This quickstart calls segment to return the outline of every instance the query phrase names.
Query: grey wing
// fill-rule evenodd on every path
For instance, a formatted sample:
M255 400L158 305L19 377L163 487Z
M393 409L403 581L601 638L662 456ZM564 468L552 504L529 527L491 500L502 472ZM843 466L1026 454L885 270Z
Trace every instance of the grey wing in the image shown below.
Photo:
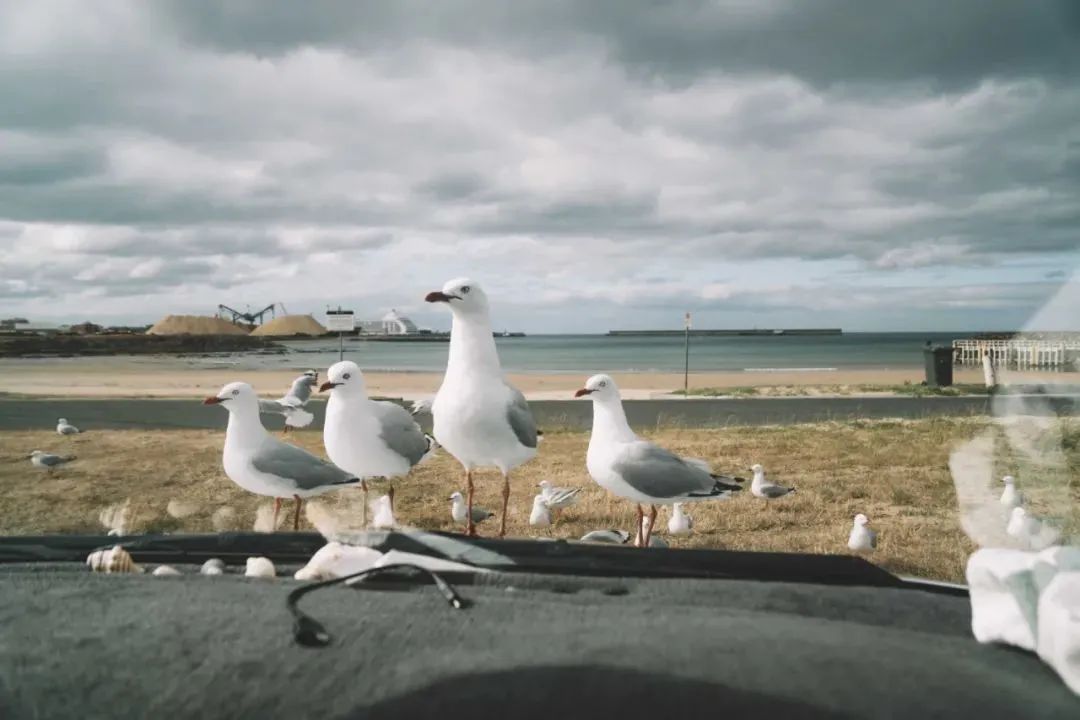
M483 509L474 507L472 510L472 519L474 523L480 523L494 516L494 513Z
M767 485L762 488L762 492L766 497L775 499L785 496L793 491L793 488L784 487L779 485Z
M296 398L301 406L305 405L309 401L312 394L313 385L315 381L310 377L305 375L298 378L294 381L286 397L291 397Z
M281 415L285 414L285 409L281 402L277 400L273 400L259 399L259 410L260 414L274 414Z
M429 451L429 441L410 413L399 405L387 402L380 402L375 404L377 416L381 429L380 436L390 449L408 460L411 466L418 464Z
M300 490L314 490L328 486L358 483L359 479L349 474L332 464L296 446L267 437L262 446L257 450L252 459L252 466L257 470L293 482Z
M873 550L877 548L877 532L870 530L869 535L870 546Z
M688 464L675 454L646 441L638 441L630 451L614 463L613 468L627 484L645 495L655 498L674 498L695 494L709 494L717 482L706 472L699 467Z
M527 402L523 394L515 388L506 383L507 388L510 392L510 402L507 409L507 419L518 441L525 447L535 449L538 445L538 433L536 424Z
M45 454L38 457L43 465L51 467L58 466L68 462L68 459L63 457L51 454Z

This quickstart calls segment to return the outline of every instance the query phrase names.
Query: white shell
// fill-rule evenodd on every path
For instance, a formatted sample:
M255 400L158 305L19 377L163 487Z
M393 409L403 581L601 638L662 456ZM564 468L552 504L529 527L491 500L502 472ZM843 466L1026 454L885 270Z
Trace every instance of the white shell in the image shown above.
M295 574L295 579L303 581L321 581L350 576L372 568L382 557L382 552L369 548L343 545L335 542L331 542L319 550L312 558L307 565Z
M224 573L225 564L222 560L214 558L205 562L201 568L200 572L204 575L223 575Z
M172 567L167 565L163 565L158 567L153 571L152 575L158 577L175 576L179 576L183 573Z
M87 559L87 565L95 572L100 572L108 574L127 573L140 573L144 570L135 564L130 554L121 546L118 545L110 549L97 551L89 555Z
M276 577L276 571L274 565L269 559L262 557L250 558L247 561L245 576L257 578L272 579Z

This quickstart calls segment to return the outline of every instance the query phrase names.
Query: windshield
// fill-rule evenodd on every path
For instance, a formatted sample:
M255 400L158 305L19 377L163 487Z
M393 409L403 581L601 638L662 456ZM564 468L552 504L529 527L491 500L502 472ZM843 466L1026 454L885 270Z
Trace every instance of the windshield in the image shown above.
M1039 548L1074 540L1080 528L1080 313L1080 96L1075 13L1069 5L954 3L917 13L899 4L759 2L681 3L349 4L237 3L215 10L199 3L0 4L0 487L0 536L320 531L330 537L371 526L666 547L857 555L900 575L962 582L966 559L978 546Z

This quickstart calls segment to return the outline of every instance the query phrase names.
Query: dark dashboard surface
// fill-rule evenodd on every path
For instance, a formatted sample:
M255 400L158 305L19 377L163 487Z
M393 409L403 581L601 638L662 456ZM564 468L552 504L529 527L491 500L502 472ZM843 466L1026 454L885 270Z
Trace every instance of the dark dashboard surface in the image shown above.
M968 600L961 595L895 587L727 579L631 578L500 572L454 580L471 607L454 612L428 584L384 583L361 589L334 586L310 595L300 605L334 634L334 643L321 650L297 646L285 601L297 581L245 579L235 567L223 577L200 577L196 566L181 566L183 578L93 574L74 562L0 564L0 715L6 718L57 717L390 717L668 717L893 717L1080 718L1080 701L1035 657L1002 648L980 646L971 638Z

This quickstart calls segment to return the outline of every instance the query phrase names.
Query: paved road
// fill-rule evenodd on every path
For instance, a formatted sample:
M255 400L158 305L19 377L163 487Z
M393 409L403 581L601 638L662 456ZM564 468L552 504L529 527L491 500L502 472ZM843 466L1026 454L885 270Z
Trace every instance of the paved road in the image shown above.
M737 425L790 424L860 418L922 418L934 416L969 416L990 414L991 401L982 397L950 397L912 398L875 397L871 398L781 398L627 401L625 405L630 423L637 428L675 424L690 427L711 427ZM198 400L174 400L0 399L0 431L53 428L60 416L85 429L170 428L224 429L227 413L220 408L203 406ZM591 421L591 403L584 401L535 401L530 404L541 428L589 428ZM1043 398L1045 413L1076 415L1080 406L1080 396ZM316 416L315 428L322 426L325 403L313 401L309 407ZM263 416L268 428L281 428L282 418ZM430 422L430 418L421 418L422 425Z

